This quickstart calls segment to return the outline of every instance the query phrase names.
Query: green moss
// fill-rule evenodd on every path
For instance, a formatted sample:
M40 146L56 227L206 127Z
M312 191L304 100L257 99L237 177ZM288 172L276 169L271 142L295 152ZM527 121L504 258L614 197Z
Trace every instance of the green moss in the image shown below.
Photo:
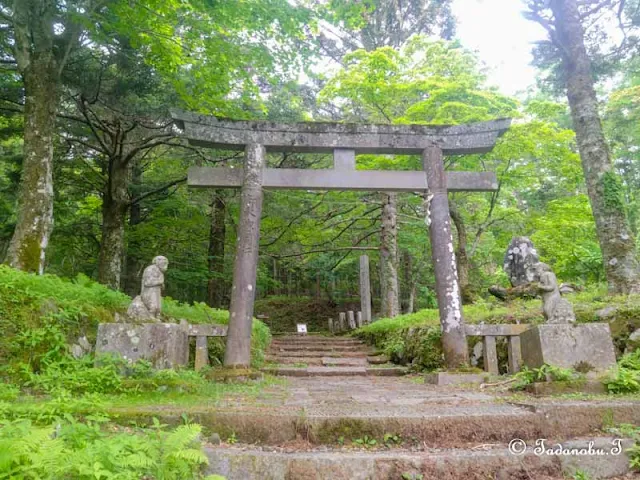
M35 235L30 235L24 239L19 251L19 261L24 271L31 272L39 272L41 252L40 241Z
M349 441L359 438L363 438L365 435L371 438L381 437L384 433L383 431L374 427L371 423L363 420L352 418L340 418L334 421L328 420L312 432L313 438L316 443L325 444L332 444L337 443L341 438L345 441Z
M601 182L605 206L609 211L625 212L624 201L624 190L621 181L615 173L611 172L607 172L602 175L600 182Z

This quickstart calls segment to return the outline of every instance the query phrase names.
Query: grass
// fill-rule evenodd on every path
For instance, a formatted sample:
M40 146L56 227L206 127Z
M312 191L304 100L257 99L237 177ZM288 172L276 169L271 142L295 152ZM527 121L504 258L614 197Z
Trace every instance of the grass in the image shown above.
M383 318L357 330L352 334L379 348L396 363L410 366L417 370L435 370L442 366L440 339L439 313L437 309L424 309L415 313L403 315L393 318ZM584 291L565 296L573 304L578 323L587 323L597 321L596 311L613 305L617 309L611 318L606 318L611 327L614 342L619 352L624 351L629 334L640 326L640 296L607 296L606 285L590 287ZM538 324L544 322L541 300L518 300L508 303L491 298L463 307L464 320L470 324L502 324L517 323Z
M127 295L97 283L82 274L72 281L52 275L40 276L19 271L0 264L0 357L13 361L29 362L33 351L46 351L50 346L50 339L57 334L64 335L70 344L81 335L86 335L91 343L95 342L95 336L98 324L112 322L116 313L124 313L131 300ZM193 324L211 323L228 324L229 311L213 309L203 303L185 304L166 297L163 301L163 317L168 321L178 321L182 318ZM264 353L271 340L269 328L258 320L254 320L252 330L252 361L257 367L264 361ZM222 353L219 348L213 353L220 357Z

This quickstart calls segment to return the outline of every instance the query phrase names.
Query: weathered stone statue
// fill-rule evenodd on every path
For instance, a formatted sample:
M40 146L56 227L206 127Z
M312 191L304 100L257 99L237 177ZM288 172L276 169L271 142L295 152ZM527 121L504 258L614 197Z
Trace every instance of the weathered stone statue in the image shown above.
M127 315L130 319L144 321L160 321L160 316L162 305L162 290L164 286L164 272L166 272L168 265L168 261L166 257L162 256L156 256L153 260L151 265L145 268L142 279L141 295L135 297L127 311Z
M539 261L538 253L534 247L532 241L526 237L514 237L511 241L505 254L503 268L508 277L513 288L530 283L535 280L535 266Z
M567 300L561 297L556 276L548 265L541 262L535 263L535 279L538 283L538 288L541 294L543 302L543 311L547 323L552 324L561 324L574 323L576 319L571 303Z

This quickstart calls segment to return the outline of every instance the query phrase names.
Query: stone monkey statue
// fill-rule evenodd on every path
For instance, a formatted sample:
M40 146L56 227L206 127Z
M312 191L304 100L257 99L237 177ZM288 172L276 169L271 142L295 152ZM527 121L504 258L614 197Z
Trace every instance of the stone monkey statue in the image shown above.
M127 316L132 319L136 320L151 321L160 321L160 317L162 306L162 290L164 286L164 274L168 267L168 261L166 257L162 256L156 256L153 260L151 265L145 268L142 278L141 295L135 297L127 311Z
M552 324L559 324L574 323L576 319L571 303L567 300L561 297L556 276L548 265L541 262L535 263L535 278L538 283L538 288L541 294L543 303L543 312L547 323Z

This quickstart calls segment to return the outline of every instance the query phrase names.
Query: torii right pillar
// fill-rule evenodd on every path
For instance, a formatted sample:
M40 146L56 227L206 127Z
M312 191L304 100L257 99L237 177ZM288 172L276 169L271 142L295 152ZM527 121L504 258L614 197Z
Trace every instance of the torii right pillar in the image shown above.
M461 299L453 240L451 230L446 178L442 150L436 146L430 146L423 151L423 166L427 176L428 194L431 198L429 205L430 224L429 229L436 284L436 292L442 332L442 345L447 368L453 369L469 364L469 356L462 310Z

